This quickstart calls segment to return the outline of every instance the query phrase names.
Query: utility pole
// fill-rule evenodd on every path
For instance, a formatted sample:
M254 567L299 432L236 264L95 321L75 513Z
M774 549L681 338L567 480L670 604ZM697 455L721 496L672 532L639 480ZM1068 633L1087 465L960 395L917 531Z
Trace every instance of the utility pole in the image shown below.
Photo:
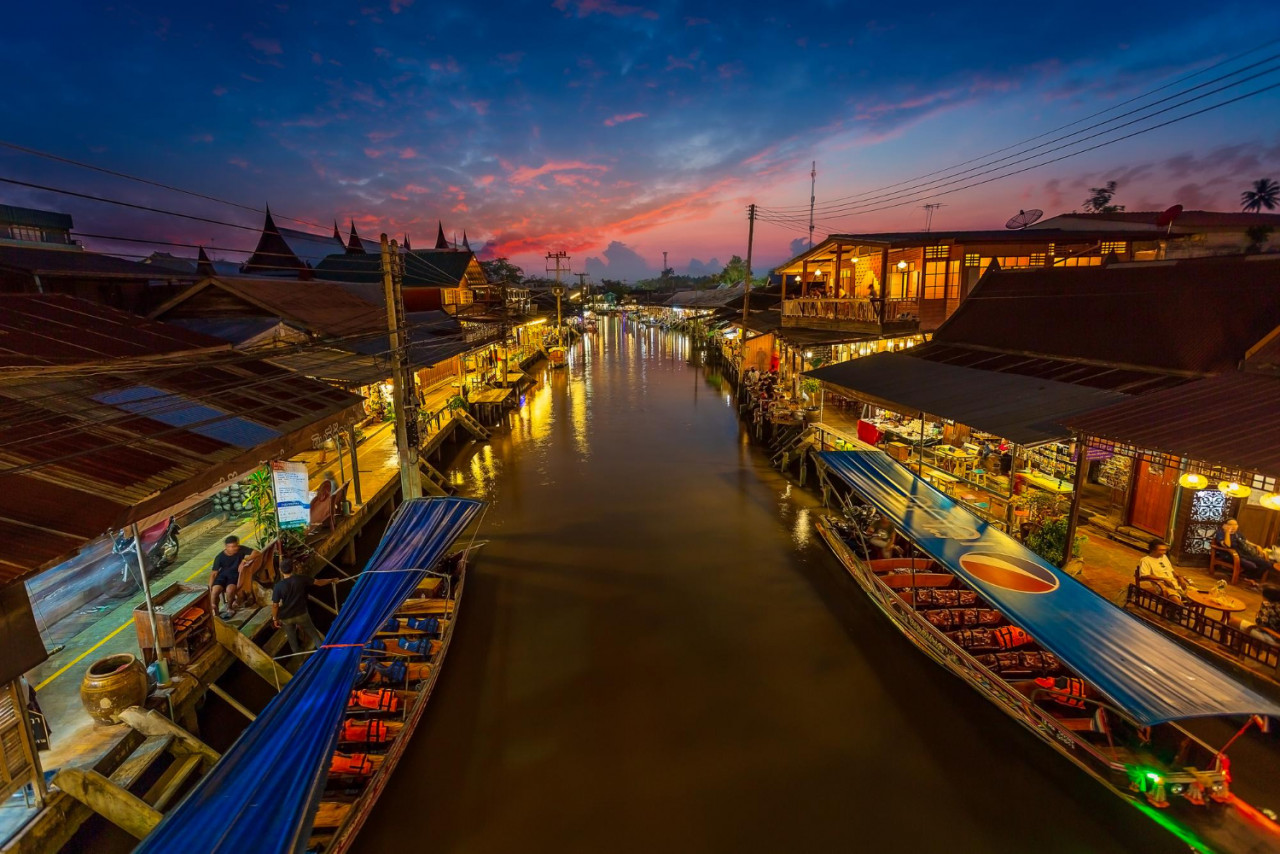
M749 227L743 302L742 317L742 329L740 335L739 382L744 368L748 313L752 274L751 268L754 230L754 225L756 217L756 206L753 202L748 208Z
M381 236L381 263L390 343L396 439L403 499L419 498L423 495L417 454L418 432L418 408L412 374L408 367L407 341L404 334L405 320L402 293L402 261L395 241L389 242L384 232Z
M813 238L815 229L814 218L814 212L816 196L816 161L813 161L811 172L811 192L809 216L809 248L812 249L814 244Z
M663 250L663 275L664 277L668 268L668 252Z
M926 219L924 231L927 233L931 231L931 223L934 211L944 205L941 203L929 203L922 206L926 213Z

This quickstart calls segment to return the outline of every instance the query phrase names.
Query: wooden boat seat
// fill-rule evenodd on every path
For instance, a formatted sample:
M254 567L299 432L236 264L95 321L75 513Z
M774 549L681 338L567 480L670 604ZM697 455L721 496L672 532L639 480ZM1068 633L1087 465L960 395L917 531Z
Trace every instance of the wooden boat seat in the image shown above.
M1064 727L1075 732L1095 732L1105 734L1110 732L1105 709L1099 706L1093 715L1081 717L1065 717L1055 716Z
M885 584L895 591L908 590L914 587L927 587L942 588L951 586L957 581L954 575L943 573L917 573L913 574L905 573L898 575L890 575L881 577Z
M891 558L874 559L867 562L869 567L877 574L888 573L901 570L914 570L918 572L928 572L937 568L936 563L930 558L913 558L895 557Z
M337 829L345 820L352 807L352 803L329 801L323 801L319 804L313 824L313 829Z

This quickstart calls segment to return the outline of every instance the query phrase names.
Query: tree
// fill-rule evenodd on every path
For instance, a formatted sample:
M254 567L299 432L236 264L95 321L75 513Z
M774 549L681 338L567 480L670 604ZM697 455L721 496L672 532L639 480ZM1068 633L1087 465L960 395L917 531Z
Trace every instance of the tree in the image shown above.
M489 282L521 282L524 277L523 270L510 262L506 257L479 262Z
M1084 203L1085 213L1112 213L1125 211L1125 207L1111 204L1114 195L1117 189L1117 182L1113 180L1108 182L1102 187L1089 188L1091 195Z
M719 282L728 286L732 286L745 280L747 270L745 261L739 256L735 254L731 258L717 278Z
M1259 212L1263 209L1274 210L1280 205L1280 184L1268 177L1254 181L1252 189L1241 193L1242 209L1246 212Z
M1245 233L1249 240L1248 244L1245 251L1250 254L1256 253L1261 251L1262 247L1268 240L1273 231L1273 227L1268 225L1255 225L1248 228Z

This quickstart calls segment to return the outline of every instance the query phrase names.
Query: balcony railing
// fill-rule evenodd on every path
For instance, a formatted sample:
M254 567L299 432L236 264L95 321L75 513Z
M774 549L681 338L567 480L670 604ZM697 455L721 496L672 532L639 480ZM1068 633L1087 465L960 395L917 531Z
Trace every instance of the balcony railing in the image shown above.
M880 320L880 300L865 298L828 299L822 298L798 298L785 300L782 311L784 318L807 318L830 321L878 324ZM919 305L915 299L888 299L884 307L884 321L889 322L919 319Z

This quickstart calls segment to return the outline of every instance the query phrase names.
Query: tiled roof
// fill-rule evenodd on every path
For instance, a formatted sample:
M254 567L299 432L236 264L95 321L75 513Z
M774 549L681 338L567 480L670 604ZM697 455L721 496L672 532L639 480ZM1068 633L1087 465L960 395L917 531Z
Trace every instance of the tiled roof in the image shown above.
M26 246L0 245L0 267L25 272L29 274L57 277L84 276L118 279L168 279L189 277L180 272L97 253L83 251L73 248L56 249L42 248L37 244L30 247Z
M1106 265L1101 267L1039 268L988 273L934 336L934 342L1000 350L1007 353L1089 361L1112 367L1134 367L1193 376L1234 369L1249 349L1280 324L1280 255L1254 255Z

